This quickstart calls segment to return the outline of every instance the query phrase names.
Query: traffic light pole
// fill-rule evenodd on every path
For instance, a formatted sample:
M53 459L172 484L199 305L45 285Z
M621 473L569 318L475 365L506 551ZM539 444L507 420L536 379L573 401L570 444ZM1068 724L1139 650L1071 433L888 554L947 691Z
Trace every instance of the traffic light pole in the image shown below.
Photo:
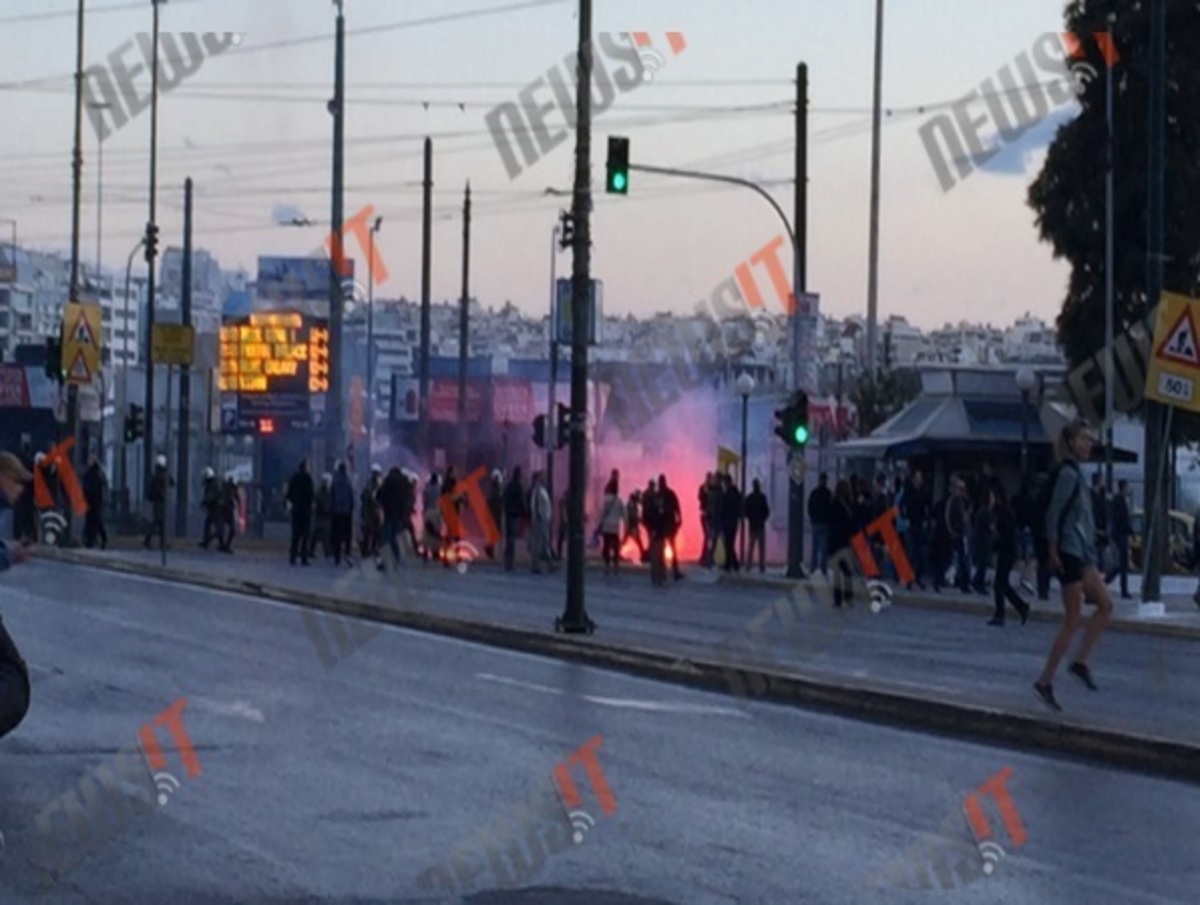
M568 633L590 633L596 627L585 610L585 488L587 480L586 432L590 285L590 209L591 93L593 62L592 21L592 0L580 0L579 22L575 174L573 204L574 241L573 252L571 392L571 423L569 463L569 524L566 603L564 614L556 621L556 630Z
M152 0L153 16L153 45L151 75L151 134L149 188L149 219L147 225L146 259L148 267L146 331L143 362L145 370L145 396L143 456L144 468L144 498L149 499L151 482L153 478L155 454L154 431L154 368L152 350L153 327L155 319L157 237L156 230L158 90L159 62L159 8L161 0ZM164 404L170 407L169 395Z
M793 316L798 317L797 303L804 286L804 265L802 247L784 211L770 194L756 183L733 176L695 171L630 164L629 170L656 174L724 183L751 189L767 201L782 221L792 246L794 259L793 284L794 289ZM788 551L787 577L792 578L803 578L803 545L804 485L790 478L789 484ZM804 199L797 204L797 224L803 229ZM798 142L798 165L805 168L804 157L806 150L802 142ZM800 88L806 96L806 70L803 66L804 84ZM790 453L789 457L805 454L801 451ZM798 368L793 380L799 382ZM806 127L801 126L799 131L806 132ZM800 106L806 110L806 102Z

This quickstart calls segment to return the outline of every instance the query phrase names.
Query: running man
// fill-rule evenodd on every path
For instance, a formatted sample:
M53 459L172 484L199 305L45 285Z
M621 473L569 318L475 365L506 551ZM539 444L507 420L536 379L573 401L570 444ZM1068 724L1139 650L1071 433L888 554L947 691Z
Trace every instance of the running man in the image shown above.
M0 621L0 738L6 736L22 722L29 709L31 692L28 668L14 643ZM14 506L32 479L32 475L15 455L5 452L0 454L0 512ZM0 538L0 572L27 561L29 553L27 540L18 545L10 545Z
M1082 622L1081 612L1085 594L1098 607L1095 615L1087 621L1085 638L1069 670L1092 691L1098 690L1088 665L1089 659L1101 635L1111 619L1113 604L1103 577L1097 568L1098 558L1090 494L1084 484L1080 463L1089 461L1094 440L1088 424L1077 419L1063 429L1058 446L1060 463L1054 482L1046 519L1046 533L1050 567L1060 580L1065 614L1064 622L1052 645L1043 673L1034 686L1036 695L1053 711L1062 711L1053 694L1053 684L1058 668Z

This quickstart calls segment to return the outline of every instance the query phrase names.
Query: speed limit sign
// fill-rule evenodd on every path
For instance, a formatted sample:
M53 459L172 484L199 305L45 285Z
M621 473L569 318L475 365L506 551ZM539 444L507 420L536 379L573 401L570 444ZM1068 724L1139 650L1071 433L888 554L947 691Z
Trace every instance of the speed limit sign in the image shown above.
M790 468L791 478L795 483L800 484L804 482L807 470L807 464L806 459L802 456L798 456L792 459Z

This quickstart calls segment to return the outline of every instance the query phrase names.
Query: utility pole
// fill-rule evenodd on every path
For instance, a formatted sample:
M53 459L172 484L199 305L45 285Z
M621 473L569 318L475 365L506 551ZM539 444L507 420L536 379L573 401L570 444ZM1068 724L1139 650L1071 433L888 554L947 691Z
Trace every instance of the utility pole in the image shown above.
M1150 76L1147 223L1147 311L1152 311L1160 304L1163 285L1164 251L1166 74L1167 0L1152 0L1150 7ZM1144 470L1145 501L1144 510L1148 536L1144 541L1142 602L1158 602L1161 598L1161 571L1166 542L1166 512L1162 511L1161 475L1166 449L1164 406L1147 398L1144 447L1146 452Z
M874 91L871 166L869 260L868 287L868 305L866 339L867 347L866 354L867 371L870 381L876 380L876 357L878 306L878 297L880 173L882 113L882 67L884 0L876 0L876 16L874 62Z
M82 157L83 81L85 18L85 0L79 0L77 10L77 45L76 50L74 143L72 163L73 179L72 220L72 244L69 293L67 303L78 301L81 229ZM67 435L75 441L67 455L74 468L82 461L77 455L79 444L79 419L78 386L72 382L67 385ZM68 538L70 533L71 507L66 507ZM16 267L15 238L13 266ZM65 367L70 368L72 362L65 362ZM60 343L64 331L60 331ZM103 399L101 409L103 418Z
M432 170L432 140L427 136L424 143L424 165L423 194L421 303L419 385L418 455L426 458L426 467L431 467L432 458L429 447L430 428L429 419L431 321L431 301L430 296L431 272Z
M147 283L147 305L145 347L144 355L145 379L143 460L144 498L149 499L155 459L154 424L154 381L155 371L152 352L152 339L155 316L156 292L157 222L156 218L158 97L160 0L152 0L153 14L153 44L151 80L151 135L149 189L149 219L147 225L146 259L148 268ZM170 407L169 395L164 405Z
M467 379L469 348L469 283L471 203L469 181L466 185L463 215L462 293L460 305L459 336L458 411L458 460L465 473L470 470L467 460Z
M585 609L585 493L587 478L586 436L590 283L590 224L591 190L590 184L591 92L593 65L592 24L592 0L580 0L578 48L577 111L573 217L574 229L572 303L571 414L569 466L569 523L566 603L564 614L556 621L556 630L568 633L590 633L596 628Z
M1114 391L1115 376L1113 358L1113 345L1115 340L1114 311L1114 188L1115 144L1113 125L1113 69L1115 64L1106 61L1106 178L1105 182L1106 200L1105 269L1105 375L1105 432L1104 445L1106 498L1111 502L1113 491Z
M553 502L556 498L554 491L554 456L558 433L555 421L557 394L559 348L557 329L557 291L556 262L559 249L559 238L569 214L562 212L560 224L556 224L552 231L550 267L550 312L549 319L550 341L549 347L550 353L547 420L547 439L553 437L555 442L546 442L546 462L547 488Z
M335 0L337 7L335 52L335 93L330 109L334 119L333 142L331 267L329 326L330 361L328 390L326 394L325 429L325 456L328 470L333 471L335 461L343 453L343 323L344 301L342 281L348 275L343 231L344 179L345 21L342 0Z
M801 318L800 298L806 291L807 191L808 71L805 62L797 65L797 82L795 154L794 205L793 217L795 240L795 281L792 317ZM789 483L787 578L803 578L804 544L805 482L792 479ZM792 356L795 363L792 390L814 388L802 387L800 379L800 357L798 351ZM793 336L799 338L802 334L802 321L793 332ZM806 448L791 454L805 457Z
M180 368L179 429L176 476L177 484L176 519L175 531L178 538L187 537L190 430L190 366L184 365ZM182 324L186 327L192 326L193 185L193 181L189 176L185 182L183 255L181 281L181 304Z

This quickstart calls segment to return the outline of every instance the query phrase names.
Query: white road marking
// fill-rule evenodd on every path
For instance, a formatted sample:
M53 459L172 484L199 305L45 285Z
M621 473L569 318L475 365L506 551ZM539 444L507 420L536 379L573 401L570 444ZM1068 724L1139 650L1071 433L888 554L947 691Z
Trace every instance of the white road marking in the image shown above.
M614 698L586 695L580 695L582 699L590 703L622 709L629 709L663 713L673 713L689 715L723 715L749 719L749 714L737 709L717 706L686 703ZM568 694L562 690L486 673L477 673L476 678L483 680L553 695L562 696Z
M221 715L232 716L259 723L265 723L265 717L262 711L247 701L240 701L223 702L205 698L192 697L188 698L189 706L194 706L198 709Z

